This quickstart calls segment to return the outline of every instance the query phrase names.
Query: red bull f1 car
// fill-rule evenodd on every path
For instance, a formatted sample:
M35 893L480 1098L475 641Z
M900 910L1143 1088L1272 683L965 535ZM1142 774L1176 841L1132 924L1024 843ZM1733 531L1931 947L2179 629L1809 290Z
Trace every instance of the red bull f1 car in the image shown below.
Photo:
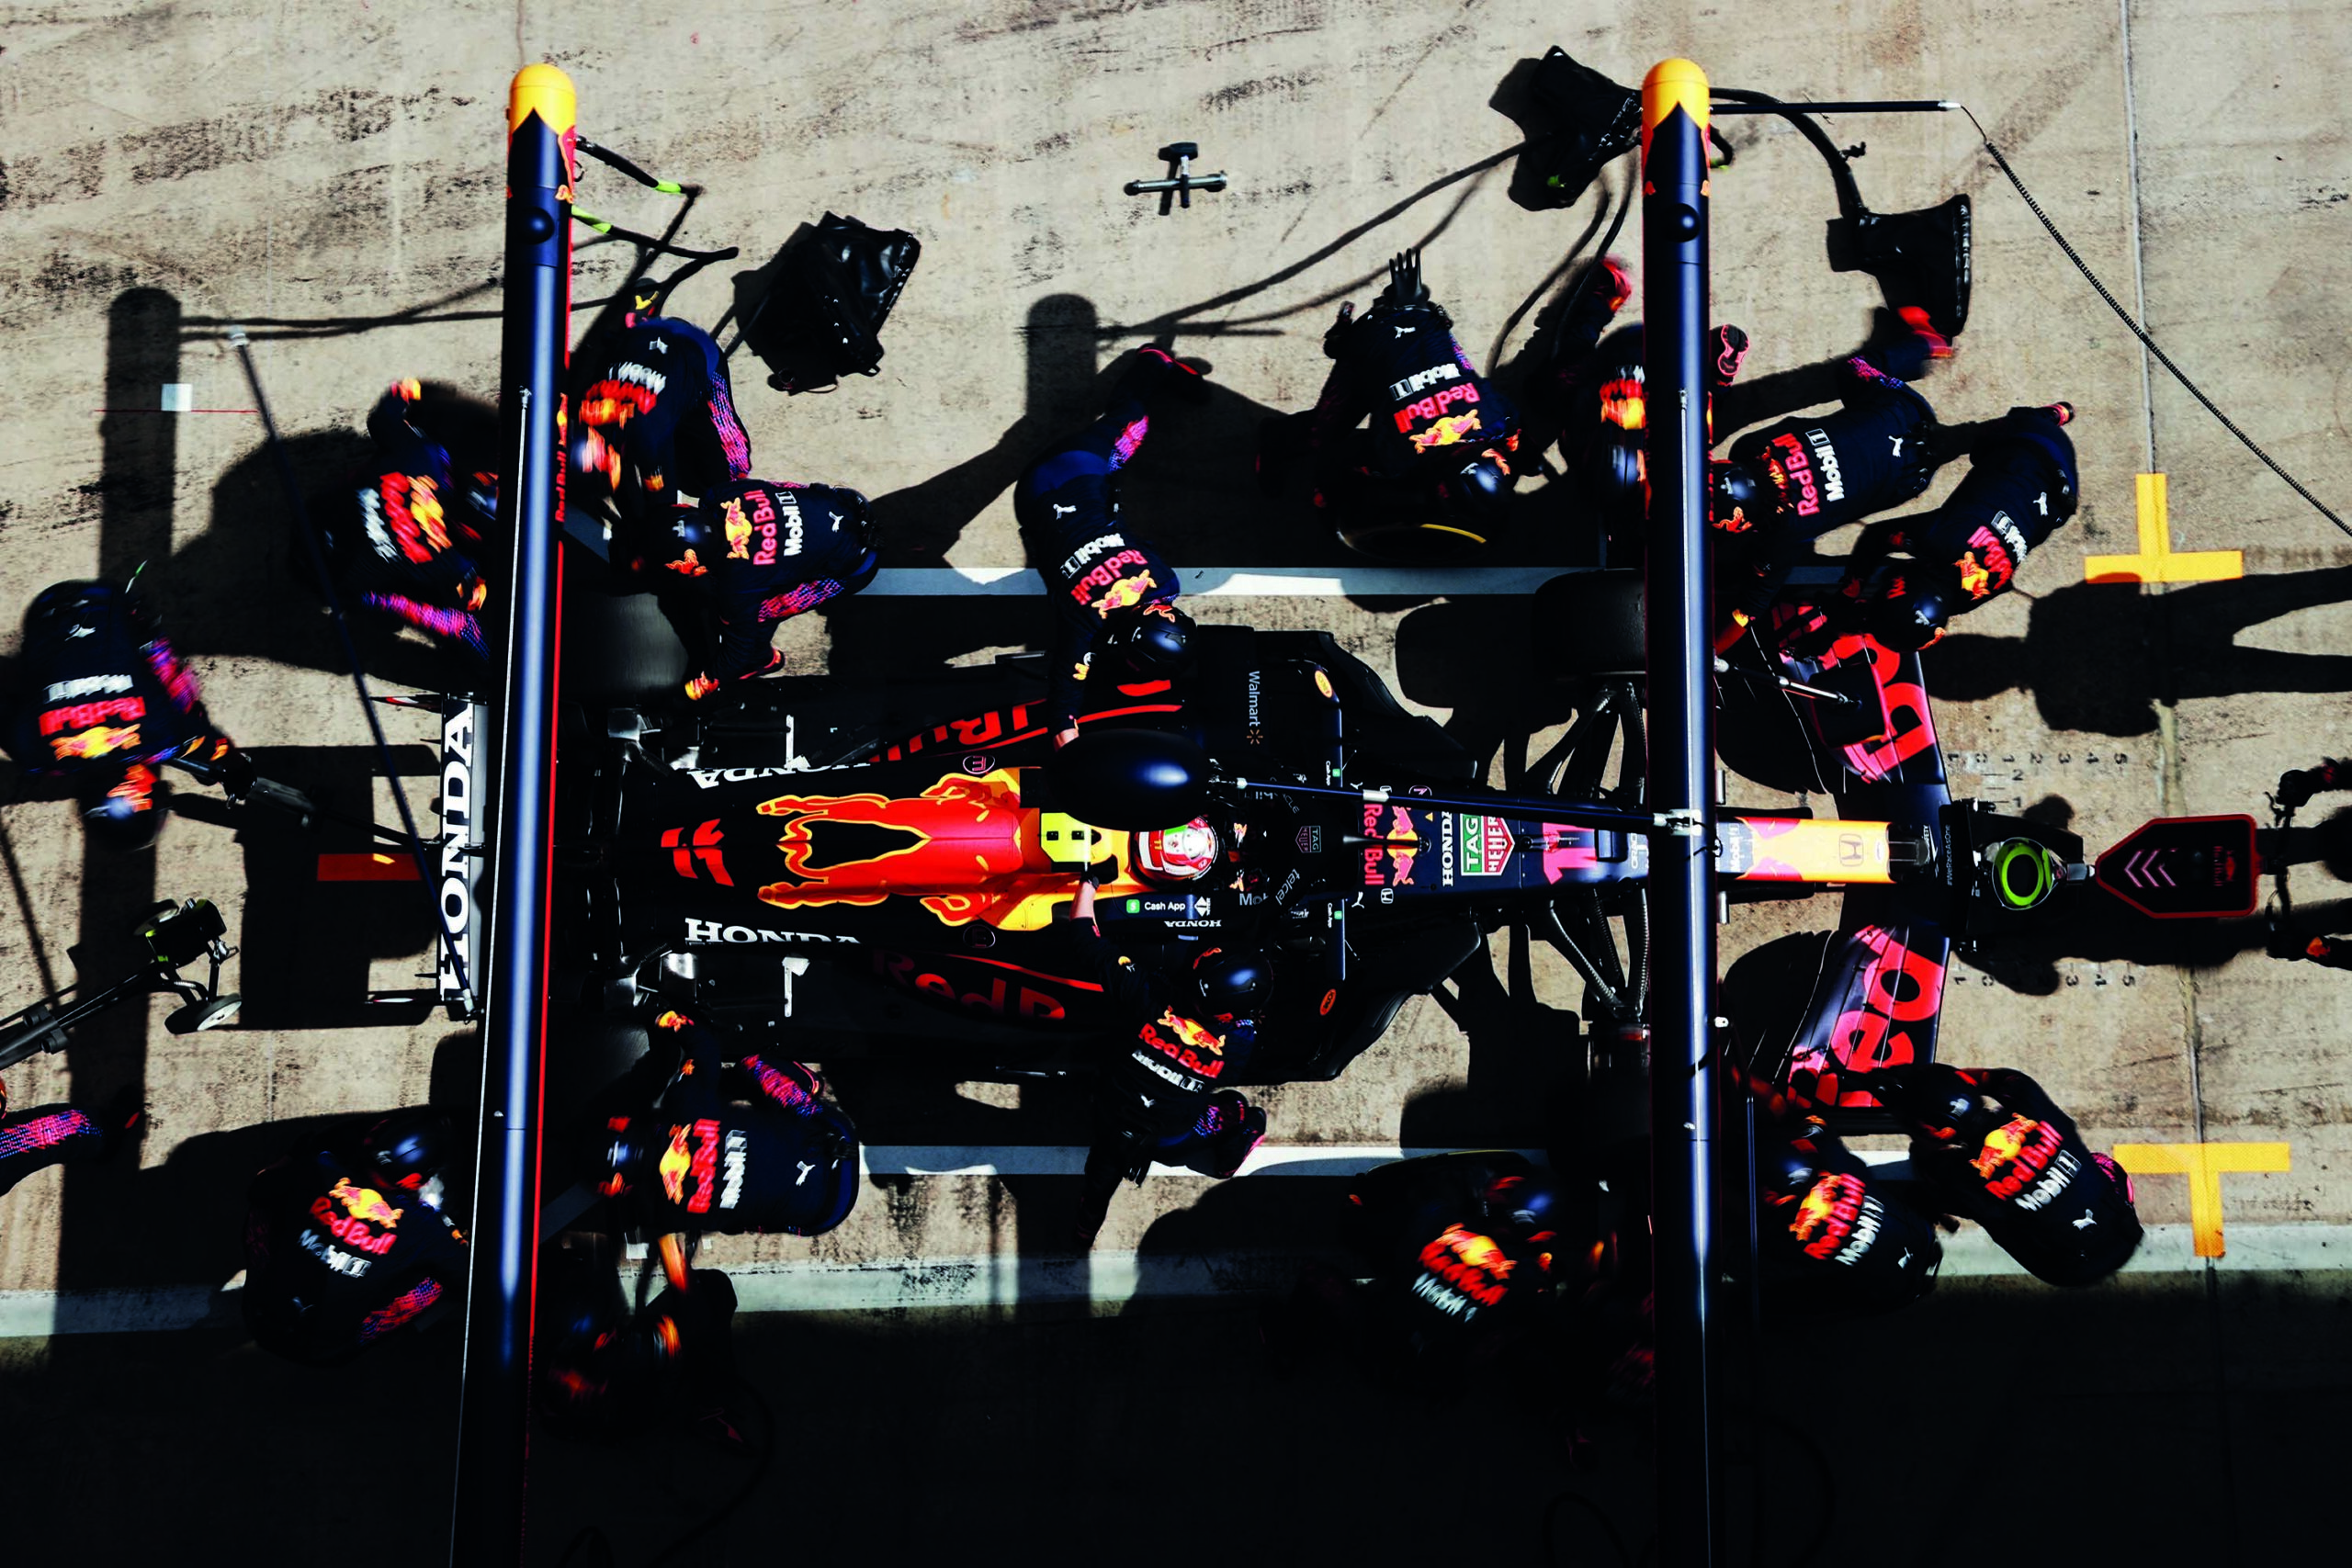
M1556 946L1586 982L1586 1018L1597 1030L1638 1030L1646 1023L1641 885L1657 821L1642 808L1639 660L1585 649L1566 662L1577 688L1577 719L1511 791L1487 786L1475 760L1325 634L1203 626L1194 672L1172 684L1091 692L1080 743L1057 755L1043 723L1044 671L1031 655L876 692L821 676L762 683L729 708L686 720L621 709L605 714L598 767L568 771L566 903L605 1004L633 1009L672 977L690 973L705 1010L792 1023L812 1056L926 1043L975 1071L1058 1073L1080 1058L1074 1045L1116 1023L1055 930L1082 869L1116 865L1097 903L1107 931L1136 962L1181 969L1205 943L1268 953L1277 978L1254 1073L1268 1081L1334 1077L1386 1028L1406 998L1435 987L1507 924ZM1951 798L1919 662L1856 635L1795 662L1753 640L1721 672L1727 706L1757 702L1802 720L1784 746L1836 801L1838 817L1729 810L1719 823L1719 871L1725 892L1838 890L1838 925L1796 1024L1755 1047L1758 1070L1813 1069L1852 1125L1867 1124L1870 1100L1838 1085L1840 1072L1932 1057L1951 948L2034 919L2059 883L2093 876L2076 836ZM1193 775L1159 820L1147 807L1107 809L1070 773L1106 732L1127 736L1126 763L1150 772L1159 747ZM1577 600L1639 592L1623 573L1565 578ZM1609 619L1553 599L1538 615L1589 626Z

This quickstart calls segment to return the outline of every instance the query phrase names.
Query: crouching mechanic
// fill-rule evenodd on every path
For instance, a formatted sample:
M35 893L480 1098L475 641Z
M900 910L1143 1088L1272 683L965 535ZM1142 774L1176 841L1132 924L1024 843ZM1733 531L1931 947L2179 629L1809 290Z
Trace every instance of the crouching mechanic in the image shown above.
M586 345L576 363L570 434L571 472L582 482L578 500L608 493L623 519L649 525L662 521L683 496L707 498L729 481L747 479L752 470L748 437L734 409L725 360L709 334L681 320L631 314L617 333Z
M625 1209L645 1231L661 1235L663 1265L673 1287L688 1288L682 1236L689 1233L820 1235L839 1225L853 1209L857 1192L859 1149L854 1125L846 1114L823 1100L819 1076L797 1061L734 1051L736 1040L671 1010L656 1018L652 1050L623 1081L615 1099L627 1109L605 1121L602 1192L625 1200Z
M1057 748L1077 739L1083 690L1099 671L1124 686L1159 691L1186 668L1192 620L1172 605L1180 592L1176 573L1150 544L1125 528L1120 518L1117 472L1135 456L1149 431L1149 405L1168 394L1197 398L1205 388L1200 373L1155 345L1141 348L1103 417L1040 455L1023 473L1013 491L1014 511L1024 549L1045 582L1055 620L1048 662L1048 724Z
M1451 318L1421 281L1418 251L1393 259L1389 284L1361 320L1346 303L1324 341L1324 351L1334 362L1313 412L1267 426L1259 460L1262 482L1276 483L1282 461L1301 441L1314 462L1317 505L1331 512L1343 542L1369 553L1401 550L1424 558L1459 556L1484 547L1516 481L1519 414L1509 399L1480 374L1451 332Z
M492 468L495 433L495 412L438 384L406 380L395 384L375 406L367 423L376 451L357 481L356 513L329 523L322 530L329 570L339 586L361 603L486 660L489 649L481 616L490 594L481 569L496 516L498 480Z
M454 1139L448 1118L427 1107L391 1111L373 1123L353 1146L292 1153L258 1173L249 1190L245 1238L246 1279L241 1296L245 1325L263 1348L295 1361L322 1366L351 1359L390 1332L444 1315L462 1292L468 1266L463 1235L443 1211L442 1175Z
M1467 1151L1391 1163L1367 1172L1351 1184L1340 1214L1340 1239L1366 1284L1327 1266L1311 1269L1283 1304L1270 1308L1262 1319L1270 1349L1285 1359L1321 1342L1341 1345L1374 1370L1432 1390L1460 1391L1459 1376L1503 1358L1544 1325L1541 1307L1554 1299L1561 1244L1556 1227L1557 1196L1550 1182L1525 1157L1508 1151Z
M738 1300L729 1276L716 1269L692 1269L685 1288L668 1286L645 1306L632 1313L623 1294L616 1261L603 1247L566 1245L543 1251L539 1288L539 1332L533 1359L540 1410L582 1435L611 1438L641 1437L647 1427L675 1423L702 1427L723 1438L733 1435L724 1406L736 1381L730 1324Z
M630 558L631 570L662 588L685 587L700 615L713 622L699 667L683 685L688 701L700 701L731 683L782 671L785 655L771 645L778 623L870 584L879 565L867 497L855 491L822 485L750 479L723 483L694 507L673 507L662 524L644 532L641 547Z
M2087 1285L2109 1276L2131 1258L2143 1236L2130 1178L2110 1156L2087 1150L2074 1122L2030 1077L2007 1069L1962 1070L1939 1064L1914 1064L1853 1077L1907 1125L1914 1178L1932 1187L1955 1214L1975 1221L2022 1266L2045 1282L2064 1286Z
M1081 876L1065 930L1080 973L1092 977L1134 1029L1118 1032L1096 1085L1094 1134L1085 1166L1085 1189L1073 1238L1079 1250L1090 1249L1122 1179L1141 1183L1155 1162L1182 1166L1219 1179L1233 1176L1265 1134L1266 1115L1228 1085L1243 1073L1257 1039L1255 1012L1271 988L1271 972L1259 955L1209 947L1194 958L1184 979L1177 980L1139 968L1102 935L1095 919L1096 885L1118 875L1115 858L1096 864Z
M203 705L198 681L163 636L142 600L130 590L95 581L66 581L43 590L28 611L5 735L9 756L28 774L72 781L90 829L123 848L142 848L153 842L162 815L158 767L172 761L240 795L254 777L250 761L213 728Z
M1897 652L1922 649L1938 639L1951 620L2008 590L2028 556L2075 513L2078 502L2076 463L2071 441L2063 429L2072 417L2071 405L2061 402L2042 407L2012 409L2003 419L1945 430L1938 446L1970 452L1970 469L1941 507L1919 516L1885 520L1866 527L1849 559L1831 622L1854 625ZM1899 550L1910 559L1889 560Z
M1764 1300L1781 1320L1803 1322L1831 1313L1875 1314L1905 1306L1931 1290L1942 1252L1933 1221L1903 1201L1836 1137L1816 1124L1758 1121L1756 1149L1759 1278Z
M2312 859L2338 859L2346 819L2342 816L2317 830L2297 830L2292 828L2292 814L2321 793L2352 790L2352 761L2325 759L2314 767L2284 772L2271 794L2277 825L2256 841L2263 866L2284 873L2285 868ZM2275 918L2273 938L2267 950L2272 957L2310 962L2326 967L2352 970L2352 942L2340 932L2314 931L2290 919ZM2290 846L2290 835L2300 834L2318 840L2312 849Z

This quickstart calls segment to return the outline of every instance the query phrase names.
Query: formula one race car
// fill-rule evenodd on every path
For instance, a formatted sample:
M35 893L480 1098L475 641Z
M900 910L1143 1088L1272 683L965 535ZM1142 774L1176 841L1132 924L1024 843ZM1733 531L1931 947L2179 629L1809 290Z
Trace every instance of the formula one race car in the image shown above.
M587 948L609 1004L627 1008L690 972L704 1009L780 1020L847 1048L914 1034L1042 1071L1069 1059L1068 1042L1112 1024L1053 927L1083 867L1116 862L1098 904L1109 933L1138 962L1180 966L1204 943L1254 945L1271 953L1276 983L1255 1071L1268 1079L1330 1078L1383 1032L1406 998L1437 986L1499 925L1518 922L1560 949L1583 976L1595 1027L1638 1030L1645 1021L1640 888L1657 821L1641 808L1639 671L1583 646L1578 718L1514 794L1486 786L1470 757L1429 719L1406 714L1372 671L1320 634L1204 626L1196 671L1174 685L1103 694L1083 718L1084 739L1057 754L1039 719L1043 676L1030 656L876 694L818 680L773 682L722 716L680 723L625 710L607 716L608 755L571 857L586 876ZM1915 655L1892 656L1858 637L1839 642L1798 682L1782 671L1736 672L1809 694L1812 760L1841 771L1837 820L1792 812L1724 814L1718 840L1724 885L1846 887L1838 942L1781 1066L1931 1057L1944 964L1954 938L2030 913L2060 877L2082 877L2079 840L1949 800ZM1623 627L1628 573L1576 573L1538 611L1544 624Z

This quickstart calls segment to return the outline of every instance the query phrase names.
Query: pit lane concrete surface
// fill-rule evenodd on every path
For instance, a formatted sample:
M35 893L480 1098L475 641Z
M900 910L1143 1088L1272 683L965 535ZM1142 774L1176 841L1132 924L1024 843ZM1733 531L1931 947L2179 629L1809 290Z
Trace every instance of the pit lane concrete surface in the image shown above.
M11 441L0 451L0 652L42 585L140 565L215 716L265 770L332 803L392 819L322 615L294 582L287 519L228 325L249 330L306 485L332 484L364 451L360 423L392 378L432 375L486 390L493 378L501 261L502 108L511 73L545 57L572 75L585 130L659 173L706 186L682 238L743 256L689 281L672 302L712 321L798 224L831 209L916 232L924 257L883 335L887 357L830 397L786 398L735 362L758 470L855 485L888 529L884 587L792 625L779 640L797 668L876 677L1037 643L1043 606L1005 590L1021 557L1008 491L1046 440L1096 409L1126 350L1158 337L1213 363L1215 391L1160 421L1125 492L1127 522L1216 591L1204 617L1330 632L1474 750L1565 716L1522 667L1523 602L1498 578L1372 575L1315 524L1297 488L1279 502L1250 472L1261 419L1308 405L1338 300L1371 299L1388 255L1425 247L1425 275L1480 366L1510 385L1531 366L1564 255L1582 258L1624 190L1624 161L1566 210L1527 210L1517 112L1528 63L1551 44L1636 84L1655 61L1687 53L1721 84L1789 97L1949 97L1974 113L2086 263L2209 393L2324 502L2346 502L2352 158L2335 100L2352 38L2335 6L1066 5L1045 0L755 9L685 4L654 17L623 6L28 7L0 39L0 307ZM1091 1260L1064 1238L1077 1091L896 1071L887 1062L820 1064L870 1144L856 1212L817 1240L715 1239L701 1258L741 1287L745 1361L799 1452L703 1560L748 1562L796 1487L832 1501L806 1540L875 1551L889 1510L943 1551L966 1519L1062 1561L1154 1495L1139 1476L1154 1441L1292 1466L1235 1499L1233 1551L1403 1560L1468 1529L1507 1561L1534 1553L1543 1498L1575 1483L1643 1536L1640 1466L1621 1458L1571 1483L1557 1421L1480 1393L1453 1418L1407 1406L1326 1370L1264 1383L1250 1331L1250 1299L1325 1247L1335 1176L1400 1148L1545 1145L1544 1093L1574 1042L1579 987L1550 951L1499 941L1444 992L1419 1001L1338 1081L1265 1093L1273 1128L1255 1174L1216 1187L1187 1175L1122 1190ZM2191 1212L2196 1180L2143 1173L2139 1205L2153 1232L2131 1275L2062 1302L1964 1235L1929 1306L1775 1367L1781 1411L1804 1410L1841 1482L1825 1562L1943 1561L1913 1494L1874 1476L1889 1450L1996 1495L2062 1541L2256 1560L2293 1546L2346 1443L2304 1402L2340 1398L2345 1370L2321 1342L2347 1298L2346 976L2266 957L2261 923L2154 926L2090 898L2057 933L1954 965L1941 1054L1949 1061L2023 1067L2073 1111L2094 1146L2169 1147L2141 1166L2204 1164L2219 1201ZM160 1005L91 1024L72 1050L7 1075L14 1105L144 1089L150 1126L135 1156L32 1176L0 1201L0 1456L113 1533L87 1561L146 1561L189 1529L229 1522L222 1497L260 1464L316 1507L288 1516L286 1552L436 1551L457 1372L450 1335L422 1337L345 1374L295 1374L234 1328L240 1205L248 1173L337 1118L434 1099L463 1108L480 1064L470 1030L371 1016L360 998L427 962L421 900L399 885L321 885L319 854L361 846L197 798L143 858L85 845L69 802L17 787L0 807L11 912L0 919L0 998L113 976L125 932L156 897L218 899L241 946L235 1027L171 1036ZM1950 420L2063 398L2076 407L2082 513L2023 567L2018 588L1927 657L1954 793L2070 822L2095 850L2159 814L2262 812L2279 771L2350 750L2352 547L2155 367L2059 253L1957 115L1832 118L1864 196L1881 211L1976 198L1975 309L1953 358L1922 389ZM1833 206L1815 153L1762 118L1724 119L1739 155L1713 182L1713 301L1756 349L1742 377L1757 409L1804 385L1796 372L1851 350L1871 324L1874 287L1831 272L1819 240ZM553 1562L576 1526L604 1520L633 1554L725 1493L729 1457L551 1446L534 1551ZM684 654L650 606L576 575L566 693L587 701L640 696L674 682ZM2108 1434L2098 1458L2024 1472L1986 1461L1858 1369L1939 1364L1986 1413L1985 1449L2038 1430ZM1531 482L1487 567L1517 573L1590 558L1565 489ZM336 1478L363 1414L419 1456L402 1502L370 1504L364 1524ZM1735 907L1724 963L1784 965L1792 933L1827 929L1830 899ZM642 1035L568 1017L551 1079L560 1105L639 1051ZM1125 184L1178 139L1232 186L1164 217ZM2241 551L2240 575L2094 584L2085 558L2148 551ZM378 629L364 641L371 676L430 689L461 677L443 654ZM591 164L586 209L657 230L673 204ZM582 231L577 321L627 273L628 248ZM412 797L430 796L429 727L390 716ZM1485 1422L1485 1461L1408 1440L1422 1422ZM2295 904L2320 929L2344 890L2319 864L2295 873ZM1767 1484L1803 1490L1802 1443L1772 1438ZM2152 536L2135 475L2168 476L2169 519ZM1735 778L1736 805L1793 801L1792 782ZM1184 1461L1187 1506L1216 1492L1210 1461Z

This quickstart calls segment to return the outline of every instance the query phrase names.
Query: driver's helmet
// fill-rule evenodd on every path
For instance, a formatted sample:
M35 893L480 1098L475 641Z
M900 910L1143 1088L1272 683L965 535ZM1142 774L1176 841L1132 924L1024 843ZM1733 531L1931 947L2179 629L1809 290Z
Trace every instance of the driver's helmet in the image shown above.
M378 1120L363 1135L359 1145L368 1178L378 1185L414 1191L420 1189L446 1165L454 1134L449 1117L428 1107L413 1107L393 1111Z
M1707 491L1711 526L1721 532L1742 535L1753 531L1770 514L1771 492L1766 477L1756 464L1737 461L1716 461L1710 464Z
M1943 592L1933 583L1898 574L1888 579L1866 611L1866 628L1872 638L1890 652L1921 651L1942 637L1951 614Z
M1490 449L1481 453L1439 483L1438 495L1448 510L1459 515L1476 517L1490 516L1500 510L1517 480L1497 453Z
M1206 818L1197 818L1179 827L1151 830L1136 835L1134 849L1135 869L1144 880L1156 884L1179 885L1198 881L1216 869L1224 849L1216 827Z
M642 576L668 570L690 579L707 576L716 562L725 558L729 549L721 528L693 505L676 504L667 516L646 529L642 551L631 566Z
M1191 974L1204 1010L1216 1021L1225 1022L1255 1014L1271 987L1271 973L1263 959L1254 953L1211 947L1196 956Z
M1194 626L1193 619L1166 602L1156 602L1114 612L1107 619L1101 645L1119 671L1129 676L1149 680L1170 679L1187 672L1191 666L1190 635Z

